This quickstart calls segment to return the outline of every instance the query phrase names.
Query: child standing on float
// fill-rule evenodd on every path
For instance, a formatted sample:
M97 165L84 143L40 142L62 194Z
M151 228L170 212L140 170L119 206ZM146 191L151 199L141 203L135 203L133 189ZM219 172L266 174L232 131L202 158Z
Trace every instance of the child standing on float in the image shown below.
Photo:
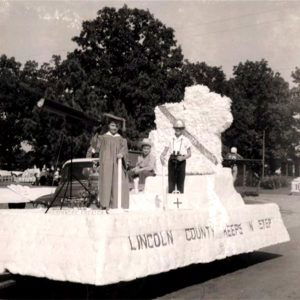
M175 134L168 143L165 147L163 152L160 157L162 165L165 166L165 158L168 152L170 153L168 164L168 192L172 193L176 191L180 193L184 193L184 187L186 168L186 160L191 157L191 144L189 140L183 135L185 129L185 125L183 120L177 119L173 125L174 130Z
M99 155L99 199L101 208L107 211L111 208L117 208L118 182L118 159L122 159L122 208L129 208L129 195L128 180L125 168L128 154L127 141L118 132L120 127L118 122L112 118L108 120L108 131L104 134L98 135L96 139L93 139L91 145Z

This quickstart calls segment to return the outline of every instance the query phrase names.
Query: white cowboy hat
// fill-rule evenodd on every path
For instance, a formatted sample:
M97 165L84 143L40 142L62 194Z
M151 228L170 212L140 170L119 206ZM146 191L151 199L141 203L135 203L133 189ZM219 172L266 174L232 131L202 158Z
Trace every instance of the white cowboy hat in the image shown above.
M183 120L179 119L175 121L173 125L173 127L174 129L179 128L183 129L184 127L185 129L185 124Z
M152 147L152 144L150 139L144 138L141 143L141 147L146 146L148 146Z

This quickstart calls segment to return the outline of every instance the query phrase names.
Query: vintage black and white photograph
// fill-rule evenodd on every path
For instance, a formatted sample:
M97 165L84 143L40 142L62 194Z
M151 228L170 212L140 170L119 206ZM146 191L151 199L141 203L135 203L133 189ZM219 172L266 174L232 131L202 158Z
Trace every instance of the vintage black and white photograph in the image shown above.
M0 299L222 299L273 300L300 299L300 7L300 1L134 0L0 0Z

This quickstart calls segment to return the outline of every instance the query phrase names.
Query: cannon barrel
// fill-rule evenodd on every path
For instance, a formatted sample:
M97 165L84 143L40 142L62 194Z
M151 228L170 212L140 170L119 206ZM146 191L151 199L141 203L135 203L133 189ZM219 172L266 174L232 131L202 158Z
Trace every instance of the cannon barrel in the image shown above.
M36 103L39 108L54 114L61 116L66 120L70 122L78 122L78 121L94 126L98 126L102 124L102 120L91 116L86 114L81 111L68 106L58 102L42 98ZM122 124L122 131L126 131L126 122L124 118L118 117L112 114L107 113L103 113L101 118L115 119L113 120L117 121Z
M101 120L97 118L93 117L90 116L84 113L83 112L58 102L42 98L37 102L37 106L41 109L55 114L64 117L66 120L75 122L80 121L86 124L95 125L99 125L101 124Z

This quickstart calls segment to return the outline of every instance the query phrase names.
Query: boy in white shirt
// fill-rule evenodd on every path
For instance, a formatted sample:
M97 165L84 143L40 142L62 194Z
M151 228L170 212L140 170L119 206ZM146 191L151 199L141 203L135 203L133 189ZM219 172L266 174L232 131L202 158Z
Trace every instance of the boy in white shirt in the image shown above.
M160 158L163 165L165 165L165 157L169 151L170 154L168 162L168 192L171 193L177 190L181 193L184 193L184 187L186 164L186 159L191 158L191 144L189 140L183 134L185 127L185 123L181 120L177 120L173 127L175 131L175 136L173 136L165 148Z
M156 160L154 155L152 155L151 150L152 144L150 140L148 139L143 139L142 144L141 142L142 150L142 154L138 156L138 159L135 167L128 172L129 180L130 184L131 182L131 187L133 187L133 179L137 177L139 178L138 187L138 191L143 191L145 186L145 181L147 177L151 176L155 176L156 166Z

